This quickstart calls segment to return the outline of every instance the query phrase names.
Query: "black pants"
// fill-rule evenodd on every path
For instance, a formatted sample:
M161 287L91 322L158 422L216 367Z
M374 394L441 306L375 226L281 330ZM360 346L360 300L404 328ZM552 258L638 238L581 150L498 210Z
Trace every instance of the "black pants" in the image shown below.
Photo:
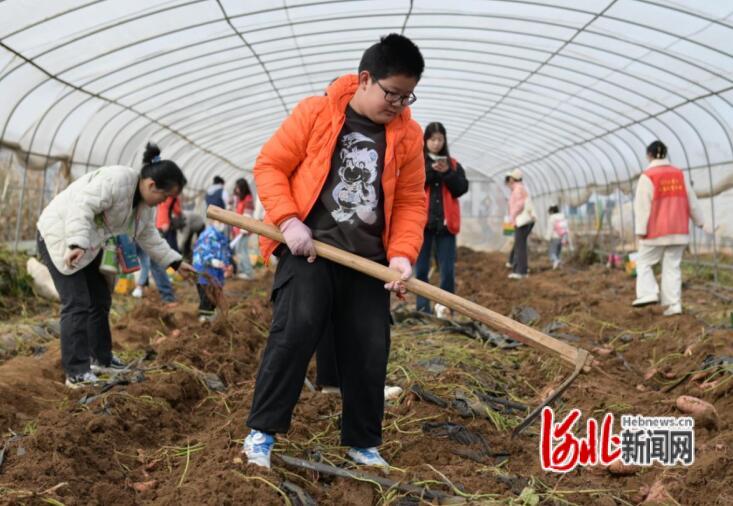
M305 257L293 256L287 251L280 258L273 285L273 317L270 333L257 376L254 396L247 424L251 428L270 433L284 433L289 429L292 413L302 389L309 361L328 328L332 324L339 383L342 394L342 421L341 440L343 445L363 448L380 445L384 402L384 384L390 344L389 325L389 295L381 281L321 258L309 265Z
M316 353L316 385L323 387L325 386L332 387L339 387L339 383L338 366L335 354L335 338L333 329L333 325L329 324L318 345Z
M534 222L528 224L515 229L515 241L514 246L510 255L510 261L513 266L513 272L516 273L526 275L528 272L528 249L527 245L528 241L528 237L531 231L534 226Z
M163 237L172 249L180 253L180 250L177 241L177 231L171 226L167 231L163 233Z
M199 315L213 315L216 307L215 303L209 297L206 292L206 287L198 282L197 285L197 290L199 298Z
M184 258L188 260L192 259L193 254L193 250L194 238L202 233L205 227L194 230L190 228L183 242L183 250L182 254Z
M90 370L90 360L94 358L103 365L109 365L112 357L112 344L109 317L111 302L111 295L108 283L99 270L102 252L87 266L71 275L64 275L58 271L51 260L44 241L39 237L37 243L38 252L43 262L48 268L61 301L60 332L62 366L67 376L80 375Z

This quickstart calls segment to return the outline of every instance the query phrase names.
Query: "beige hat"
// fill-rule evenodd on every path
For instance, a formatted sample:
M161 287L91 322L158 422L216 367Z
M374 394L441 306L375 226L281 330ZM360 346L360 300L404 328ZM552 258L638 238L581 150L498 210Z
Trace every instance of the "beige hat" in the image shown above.
M523 178L523 174L521 170L521 169L516 168L518 169L515 169L510 172L506 173L506 176L518 181L521 181Z

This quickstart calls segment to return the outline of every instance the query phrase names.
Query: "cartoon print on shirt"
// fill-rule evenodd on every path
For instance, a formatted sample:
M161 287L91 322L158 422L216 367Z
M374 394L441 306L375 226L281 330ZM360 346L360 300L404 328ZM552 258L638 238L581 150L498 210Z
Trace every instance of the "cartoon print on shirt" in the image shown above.
M378 195L375 186L378 176L378 151L373 148L376 144L372 139L358 132L353 132L343 136L341 140L342 148L339 153L340 163L338 171L340 181L335 187L332 193L333 198L338 207L330 213L337 223L345 222L354 223L354 214L365 224L374 224L377 219L376 207L378 203Z

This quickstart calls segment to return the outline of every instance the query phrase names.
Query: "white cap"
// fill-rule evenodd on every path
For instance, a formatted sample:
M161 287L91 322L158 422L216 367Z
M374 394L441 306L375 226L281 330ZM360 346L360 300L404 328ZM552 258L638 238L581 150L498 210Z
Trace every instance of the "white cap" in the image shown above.
M510 172L506 173L506 176L510 177L515 180L520 181L523 179L523 174L521 170L522 169L516 168L518 169L515 169Z

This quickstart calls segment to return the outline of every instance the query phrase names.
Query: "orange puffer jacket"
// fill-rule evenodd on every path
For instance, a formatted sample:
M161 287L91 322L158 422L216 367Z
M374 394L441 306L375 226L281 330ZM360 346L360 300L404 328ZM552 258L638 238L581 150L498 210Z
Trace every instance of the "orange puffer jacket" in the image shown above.
M166 200L157 206L156 223L156 227L160 230L164 229L169 229L171 225L171 218L174 216L178 217L182 216L182 212L180 198L176 196L171 196L166 198Z
M309 97L300 102L262 149L256 161L253 171L259 196L266 212L265 221L279 225L286 219L295 216L304 221L318 198L331 168L332 155L345 120L346 107L356 91L358 84L357 75L346 75L336 80L327 90L327 96ZM424 188L425 176L423 153L423 139L421 127L412 119L409 108L405 108L399 116L386 125L386 148L382 184L384 196L385 228L382 236L388 259L400 256L407 257L414 265L423 241L423 232L427 219ZM268 259L279 243L261 236L260 243L263 258Z

